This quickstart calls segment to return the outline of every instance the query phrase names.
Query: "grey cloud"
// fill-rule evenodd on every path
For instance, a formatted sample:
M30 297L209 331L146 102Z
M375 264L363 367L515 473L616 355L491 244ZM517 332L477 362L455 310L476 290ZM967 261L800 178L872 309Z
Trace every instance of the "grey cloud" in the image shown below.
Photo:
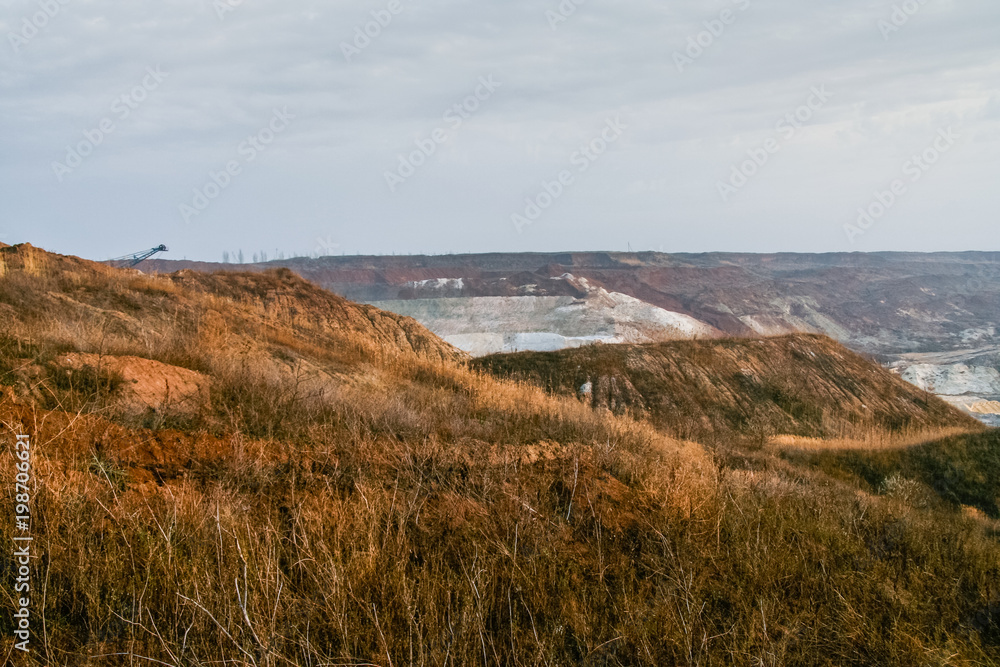
M886 41L876 23L892 14L893 1L855 0L818 6L784 0L757 0L681 74L672 56L732 2L699 0L672 3L587 1L553 31L545 14L560 2L402 0L403 10L349 63L340 46L389 2L245 1L219 20L211 0L167 0L158 4L71 0L17 55L6 40L0 46L0 113L5 121L0 150L5 195L1 225L10 238L98 258L164 241L180 256L215 259L227 248L311 251L316 237L332 236L347 252L423 252L470 250L659 247L676 250L980 249L991 226L1000 137L996 131L1000 9L994 2L932 0ZM860 247L849 248L839 228L939 127L961 123L968 137ZM508 219L610 115L628 117L632 129L536 224L519 236ZM292 125L190 226L180 224L177 207L267 121L273 108L286 105L297 115ZM715 183L821 83L836 94L732 202L719 201ZM479 77L492 74L503 84L394 195L386 188L383 173L441 123L442 112L471 93ZM146 66L161 65L170 76L61 184L50 166L109 112L111 101L140 83ZM38 9L36 1L0 2L0 32L5 36ZM957 191L963 194L962 218L939 221Z

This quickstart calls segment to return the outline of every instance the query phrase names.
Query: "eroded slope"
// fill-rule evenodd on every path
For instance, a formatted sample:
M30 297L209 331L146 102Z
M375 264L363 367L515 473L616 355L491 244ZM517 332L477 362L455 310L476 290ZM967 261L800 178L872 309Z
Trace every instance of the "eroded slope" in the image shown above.
M991 664L1000 656L993 619L1000 550L979 519L881 497L766 455L711 457L698 444L677 442L642 422L471 371L456 352L410 321L349 304L286 274L157 277L115 271L23 247L3 250L0 420L7 437L26 433L34 446L31 528L37 551L32 577L45 588L32 611L46 622L27 664L312 665L438 664L589 665L758 664L834 665ZM208 389L204 412L167 416L169 403L129 415L114 400L141 371ZM0 615L0 650L11 653L11 617ZM151 382L135 392L151 402L167 386ZM0 520L4 541L16 532L8 512ZM14 570L4 569L0 584L12 591Z
M756 340L690 341L632 346L598 346L557 352L496 355L475 360L472 364L497 376L526 380L560 394L580 397L593 406L648 417L659 427L677 435L698 439L750 434L761 437L785 434L813 437L855 437L874 430L902 431L952 427L975 427L975 422L939 399L908 384L871 361L822 336L803 334Z

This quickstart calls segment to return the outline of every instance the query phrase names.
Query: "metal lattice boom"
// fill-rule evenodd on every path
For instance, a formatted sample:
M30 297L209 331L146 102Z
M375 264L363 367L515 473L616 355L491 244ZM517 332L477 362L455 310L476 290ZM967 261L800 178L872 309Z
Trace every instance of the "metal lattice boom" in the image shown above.
M118 267L129 268L135 267L147 259L160 252L166 252L169 250L166 245L162 244L156 247L121 257L107 260L108 263Z

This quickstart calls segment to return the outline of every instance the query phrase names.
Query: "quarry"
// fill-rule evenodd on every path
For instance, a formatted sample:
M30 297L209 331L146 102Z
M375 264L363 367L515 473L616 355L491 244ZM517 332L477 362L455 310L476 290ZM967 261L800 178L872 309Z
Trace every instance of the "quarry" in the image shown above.
M733 253L686 254L565 252L395 257L335 256L240 265L153 260L150 269L251 270L283 266L345 297L413 318L454 346L476 357L502 352L551 351L595 344L644 343L688 339L776 336L797 333L821 333L874 358L916 386L935 393L986 423L996 423L1000 358L996 353L1000 300L1000 274L997 253L855 253L754 255Z

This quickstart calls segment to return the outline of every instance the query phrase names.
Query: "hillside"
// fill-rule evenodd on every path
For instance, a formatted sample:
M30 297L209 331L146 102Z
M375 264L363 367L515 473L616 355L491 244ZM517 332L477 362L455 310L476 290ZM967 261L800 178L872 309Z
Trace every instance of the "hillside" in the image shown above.
M284 265L317 284L350 298L415 317L432 331L474 355L523 350L543 351L574 347L589 341L645 343L694 338L773 336L794 333L821 333L857 351L877 355L919 386L937 393L987 424L1000 423L1000 396L994 383L932 381L938 377L973 378L1000 373L996 351L1000 326L1000 262L997 253L970 252L958 253L701 254L568 252L392 257L347 256L291 259L254 265L209 264L160 260L150 263L150 269L257 270Z
M474 360L473 366L499 377L527 381L558 394L580 398L593 407L650 419L657 427L678 437L705 441L738 436L764 438L782 434L824 438L858 437L874 430L899 431L952 427L974 428L975 422L940 400L907 383L868 360L823 336L801 334L757 340L688 341L632 346L597 346L549 353L533 352L490 356Z
M208 335L212 329L225 329L226 333L257 338L262 332L291 328L330 338L330 343L346 344L349 339L359 352L365 348L365 338L371 350L412 352L427 358L456 358L460 356L413 320L345 300L302 279L287 270L275 270L263 275L220 273L210 275L187 270L162 278L150 277L138 271L113 269L102 264L41 251L27 244L12 247L0 245L0 270L5 308L4 326L14 336L19 327L43 327L50 340L56 341L59 320L77 329L62 331L63 340L79 341L82 333L89 343L100 332L106 344L136 344L137 339L152 345L164 345L166 331Z
M965 434L931 440L912 447L866 451L862 450L842 451L791 447L783 450L781 456L787 460L812 467L839 478L858 480L865 489L873 492L886 491L907 496L918 504L934 497L952 506L980 512L995 520L1000 519L1000 430L992 429L978 434ZM1000 521L995 524L996 535L1000 537Z
M688 316L731 336L775 335L800 332L823 333L857 350L882 354L962 349L995 341L1000 309L1000 264L997 253L854 253L798 254L565 252L561 253L497 253L477 255L413 256L336 256L282 260L253 266L157 260L149 264L151 270L171 271L186 267L202 270L260 270L268 266L286 266L315 283L355 300L367 302L435 298L465 298L516 296L567 296L573 292L559 278L567 273L596 287L638 299L656 307Z
M464 355L432 335L414 320L351 302L318 288L284 269L258 275L178 273L167 277L154 277L49 253L24 245L0 249L0 342L5 352L0 367L6 385L16 388L16 395L44 408L85 409L161 422L181 419L187 425L222 419L219 404L228 389L246 380L249 369L276 388L288 387L291 396L326 392L330 382L364 364L388 364L400 357L432 362L457 361Z
M185 665L729 665L984 665L1000 661L1000 639L995 620L1000 553L991 522L949 505L925 507L760 448L715 450L659 432L651 424L474 371L465 357L411 320L347 302L287 272L143 275L21 246L0 248L0 420L7 442L22 433L32 440L32 652L16 664ZM899 403L898 421L914 413L935 429L950 421ZM0 651L12 656L12 616L0 614ZM0 519L3 540L17 534L10 512ZM5 567L0 586L12 592L16 570ZM7 507L14 507L14 485L6 484ZM805 376L813 370L792 365L787 372Z

